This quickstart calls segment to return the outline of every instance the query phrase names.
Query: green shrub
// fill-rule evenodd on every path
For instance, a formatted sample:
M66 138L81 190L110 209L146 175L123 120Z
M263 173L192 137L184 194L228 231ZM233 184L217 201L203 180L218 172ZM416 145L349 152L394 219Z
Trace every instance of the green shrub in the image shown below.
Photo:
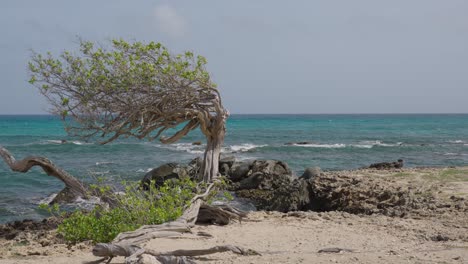
M61 223L58 227L58 231L67 241L76 242L87 240L91 240L96 243L101 242L108 242L115 238L119 233L134 230L143 225L158 224L174 220L181 216L184 208L194 196L195 184L188 179L175 181L167 181L161 188L156 188L151 183L149 191L142 191L139 187L137 183L129 184L125 184L125 194L114 195L119 205L111 209L106 209L98 206L88 212L79 210L74 212ZM94 186L97 190L109 193L108 189L96 186ZM51 212L58 212L56 207Z

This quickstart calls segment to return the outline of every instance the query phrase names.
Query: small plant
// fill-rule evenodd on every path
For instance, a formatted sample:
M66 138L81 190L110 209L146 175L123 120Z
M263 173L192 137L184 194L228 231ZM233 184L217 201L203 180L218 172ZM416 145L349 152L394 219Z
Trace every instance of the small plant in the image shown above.
M63 213L60 208L58 204L56 203L52 205L49 205L44 203L39 205L39 208L46 211L51 215L55 216L56 217L60 217L62 214Z
M164 185L158 188L155 187L154 182L149 185L149 191L142 191L138 183L125 184L125 194L116 194L112 197L117 201L118 206L108 209L98 206L87 212L79 210L74 212L58 226L58 231L68 242L77 242L87 240L91 240L96 243L101 242L108 242L115 238L119 233L134 230L143 225L158 224L174 220L182 215L185 205L186 207L194 195L196 184L189 179L187 179L172 181L166 181ZM55 205L51 207L47 208L41 204L42 208L47 210L54 215L60 215L60 209ZM106 187L100 187L96 185L94 188L104 193L109 193L110 190Z

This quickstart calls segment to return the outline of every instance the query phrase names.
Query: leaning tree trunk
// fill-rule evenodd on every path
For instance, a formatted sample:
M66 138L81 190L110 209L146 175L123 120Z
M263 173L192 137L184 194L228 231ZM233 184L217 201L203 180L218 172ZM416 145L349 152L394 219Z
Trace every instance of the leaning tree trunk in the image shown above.
M203 166L203 182L210 182L218 176L219 172L219 161L221 149L224 139L224 131L216 135L216 137L207 139L207 145L204 157Z
M203 182L210 182L214 180L218 176L219 172L219 162L221 150L224 141L225 133L225 123L226 119L224 117L220 117L212 128L211 135L207 137L207 146L205 151L203 163L202 168Z

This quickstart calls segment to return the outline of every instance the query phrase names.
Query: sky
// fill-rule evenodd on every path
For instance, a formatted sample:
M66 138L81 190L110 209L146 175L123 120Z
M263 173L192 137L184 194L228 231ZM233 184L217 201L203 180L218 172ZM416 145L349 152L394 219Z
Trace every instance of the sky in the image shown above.
M45 114L48 108L44 99L28 82L27 64L33 50L40 53L51 51L55 55L65 50L76 51L78 38L106 44L115 37L128 40L161 42L173 52L192 51L207 58L209 71L220 89L224 104L233 113L243 114L250 113L468 113L468 1L464 0L352 0L289 1L259 0L214 1L90 0L71 1L67 0L1 0L0 5L0 114Z

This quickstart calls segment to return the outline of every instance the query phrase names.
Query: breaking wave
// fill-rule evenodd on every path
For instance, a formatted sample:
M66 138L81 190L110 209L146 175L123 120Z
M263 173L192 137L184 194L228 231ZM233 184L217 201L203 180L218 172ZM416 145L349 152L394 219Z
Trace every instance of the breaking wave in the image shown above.
M157 147L171 150L187 152L193 154L203 154L205 151L206 146L205 144L199 145L195 145L192 143L175 143L177 144L163 145L156 145ZM226 153L230 153L249 152L253 151L255 149L267 146L268 145L259 145L248 143L244 143L244 144L228 146L223 147L221 152Z
M467 143L463 140L451 140L447 142L450 142L448 143L457 144L461 144L468 145L463 143Z
M357 144L345 144L341 143L327 144L314 143L304 144L291 144L291 146L303 147L314 148L323 148L334 149L350 147L359 148L363 148L370 149L374 147L398 147L403 145L403 142L391 143L384 143L380 141L376 140L378 141L363 141Z
M93 143L89 143L80 141L76 141L58 140L44 140L46 141L42 141L40 144L44 145L45 144L52 144L56 145L61 144L66 144L83 145L90 145Z
M238 152L249 152L255 149L265 147L269 145L257 145L249 143L244 143L246 144L228 146L225 150L225 152L235 153Z

